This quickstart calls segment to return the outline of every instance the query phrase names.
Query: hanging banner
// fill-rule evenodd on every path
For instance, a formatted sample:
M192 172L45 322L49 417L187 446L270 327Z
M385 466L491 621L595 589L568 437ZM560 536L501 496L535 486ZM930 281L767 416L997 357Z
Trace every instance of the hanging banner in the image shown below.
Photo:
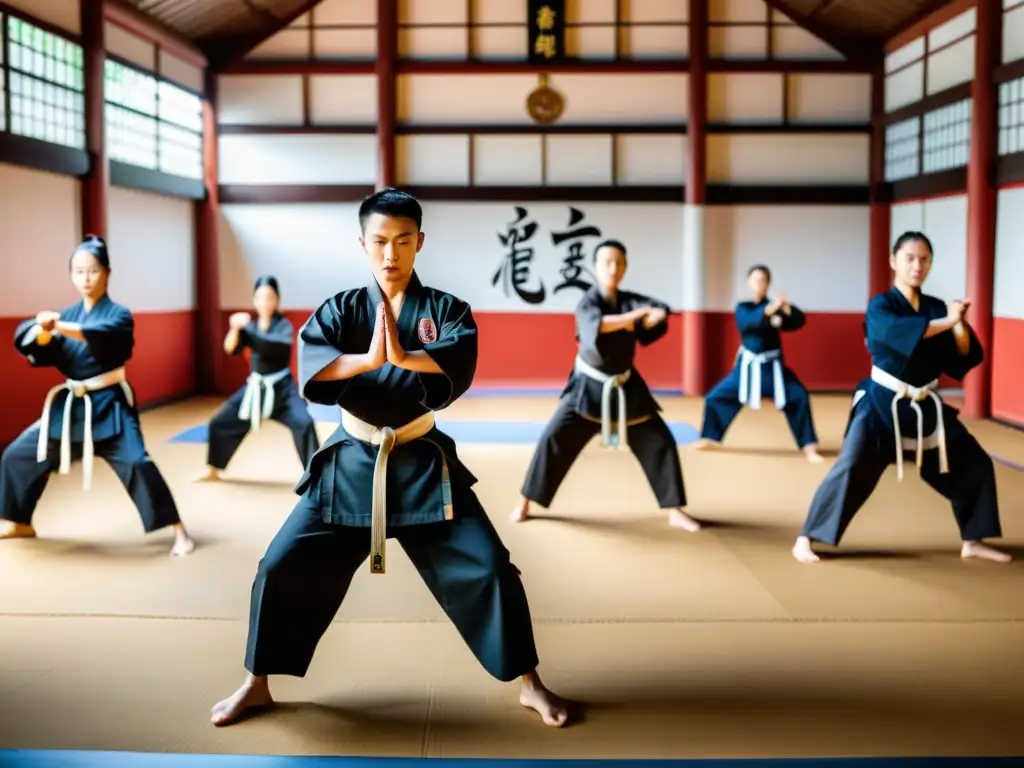
M566 27L565 10L566 0L528 0L528 58L531 63L544 63L561 62L565 60L565 31Z

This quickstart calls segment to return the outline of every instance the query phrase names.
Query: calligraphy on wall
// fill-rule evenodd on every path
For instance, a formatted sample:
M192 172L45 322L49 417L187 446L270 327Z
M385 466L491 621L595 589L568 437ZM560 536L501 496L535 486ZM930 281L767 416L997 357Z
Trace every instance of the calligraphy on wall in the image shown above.
M566 0L528 0L528 60L533 63L547 63L565 61L565 33L566 27L565 10Z
M492 286L501 288L507 297L516 296L525 303L535 305L543 304L548 295L548 286L537 272L535 238L541 228L524 206L514 206L515 217L497 237L504 250L501 260L491 279ZM549 233L551 245L560 251L559 279L551 290L552 296L567 290L587 291L593 284L593 276L585 263L588 253L593 250L602 234L599 228L586 222L586 214L575 207L569 207L566 227Z

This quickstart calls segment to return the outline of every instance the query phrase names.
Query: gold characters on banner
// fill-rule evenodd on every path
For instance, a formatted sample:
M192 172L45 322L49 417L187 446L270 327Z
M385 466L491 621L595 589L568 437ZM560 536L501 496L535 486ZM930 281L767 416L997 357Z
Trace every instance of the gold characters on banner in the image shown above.
M560 118L564 110L565 104L563 96L557 91L548 87L548 74L540 74L538 87L529 94L526 104L528 113L535 122L542 124L552 124Z
M559 56L557 37L553 34L556 17L556 11L546 4L538 8L536 21L538 33L534 43L534 51L536 55L550 59Z

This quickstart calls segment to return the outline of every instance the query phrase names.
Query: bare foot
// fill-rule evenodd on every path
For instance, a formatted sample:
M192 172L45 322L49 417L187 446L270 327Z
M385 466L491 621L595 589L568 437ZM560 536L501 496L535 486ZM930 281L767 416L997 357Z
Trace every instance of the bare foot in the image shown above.
M813 551L810 539L804 536L800 536L796 541L791 551L794 558L800 562L805 563L812 563L820 561L820 557Z
M26 525L4 520L0 520L0 540L8 539L29 538L35 538L37 534L34 528L30 525Z
M803 452L807 460L812 463L820 463L824 462L824 458L819 454L816 445L809 445L804 447Z
M208 467L205 473L195 478L194 482L214 482L222 479L221 475L219 470L213 467Z
M702 438L694 444L694 449L701 451L712 450L718 447L719 443L706 438Z
M524 497L523 497L510 515L510 519L514 522L521 522L526 521L529 517L529 511L530 501Z
M183 524L179 523L174 526L174 542L170 552L172 556L182 556L190 554L195 550L195 543L186 530Z
M219 702L213 706L212 711L211 722L216 726L224 726L232 724L247 710L271 705L273 701L269 688L268 677L257 677L250 674L240 688L230 697Z
M558 727L565 725L568 719L568 709L565 702L546 688L541 681L538 674L534 671L522 677L522 686L520 696L520 702L522 706L532 709L539 713L544 723L549 726Z
M962 559L981 559L1004 563L1010 562L1012 559L1011 555L999 551L979 541L965 541L962 546L961 555Z
M700 523L690 516L681 508L675 508L670 511L668 521L670 526L681 528L689 532L694 533L700 531L701 527Z

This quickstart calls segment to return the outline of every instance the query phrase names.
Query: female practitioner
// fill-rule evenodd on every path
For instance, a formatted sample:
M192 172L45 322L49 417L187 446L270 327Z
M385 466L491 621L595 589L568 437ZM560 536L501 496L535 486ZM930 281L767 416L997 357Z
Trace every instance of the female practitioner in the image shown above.
M768 301L767 294L771 279L769 267L757 264L748 270L748 283L753 300L738 303L734 313L741 340L741 345L734 369L707 394L701 439L696 448L701 449L720 443L729 427L744 405L760 410L762 394L772 396L777 409L784 412L791 432L807 459L815 463L824 461L818 451L808 392L792 370L784 365L781 344L781 333L799 330L805 323L805 315L781 294Z
M984 352L965 318L969 301L946 302L920 292L933 261L931 241L921 232L906 232L896 241L889 262L895 273L894 289L871 298L866 315L867 342L873 365L862 397L855 397L853 412L840 455L814 496L804 527L791 552L797 560L808 563L820 560L812 548L812 540L837 546L850 522L871 495L885 469L895 461L899 480L903 477L904 451L914 451L922 479L950 501L962 540L961 557L1007 562L1011 557L983 543L983 539L1001 536L993 461L959 420L957 410L943 403L936 392L940 374L960 380L983 360Z
M608 240L598 244L594 254L595 272L599 285L586 291L575 312L579 350L575 365L556 410L541 437L522 487L520 500L510 517L515 523L528 520L531 501L548 508L569 469L588 442L600 432L605 447L628 448L635 454L662 509L668 509L668 524L692 532L700 531L700 524L685 512L686 497L676 442L644 380L632 366L637 344L648 346L667 333L668 307L647 297L618 289L627 268L627 250L620 241Z
M229 320L230 328L224 340L224 350L229 354L239 354L246 348L251 349L250 360L251 372L245 384L231 396L212 418L208 430L208 471L200 480L217 480L249 431L258 432L263 420L270 418L283 424L290 429L303 469L320 446L306 402L299 392L290 368L294 331L291 322L278 311L280 299L278 281L272 276L260 276L254 284L253 305L257 314L256 321L246 312L234 313Z
M82 459L85 490L90 489L94 455L99 455L111 466L134 502L147 533L171 526L175 532L171 555L191 554L195 545L181 521L170 490L145 448L132 388L128 385L124 365L132 356L134 344L134 320L129 309L112 301L106 293L111 268L105 241L90 235L76 248L70 263L72 282L84 298L59 312L45 311L19 325L14 338L16 348L33 366L57 368L68 380L52 388L45 397L41 419L23 432L4 452L0 464L0 539L36 537L30 521L53 469L67 475L72 460Z

